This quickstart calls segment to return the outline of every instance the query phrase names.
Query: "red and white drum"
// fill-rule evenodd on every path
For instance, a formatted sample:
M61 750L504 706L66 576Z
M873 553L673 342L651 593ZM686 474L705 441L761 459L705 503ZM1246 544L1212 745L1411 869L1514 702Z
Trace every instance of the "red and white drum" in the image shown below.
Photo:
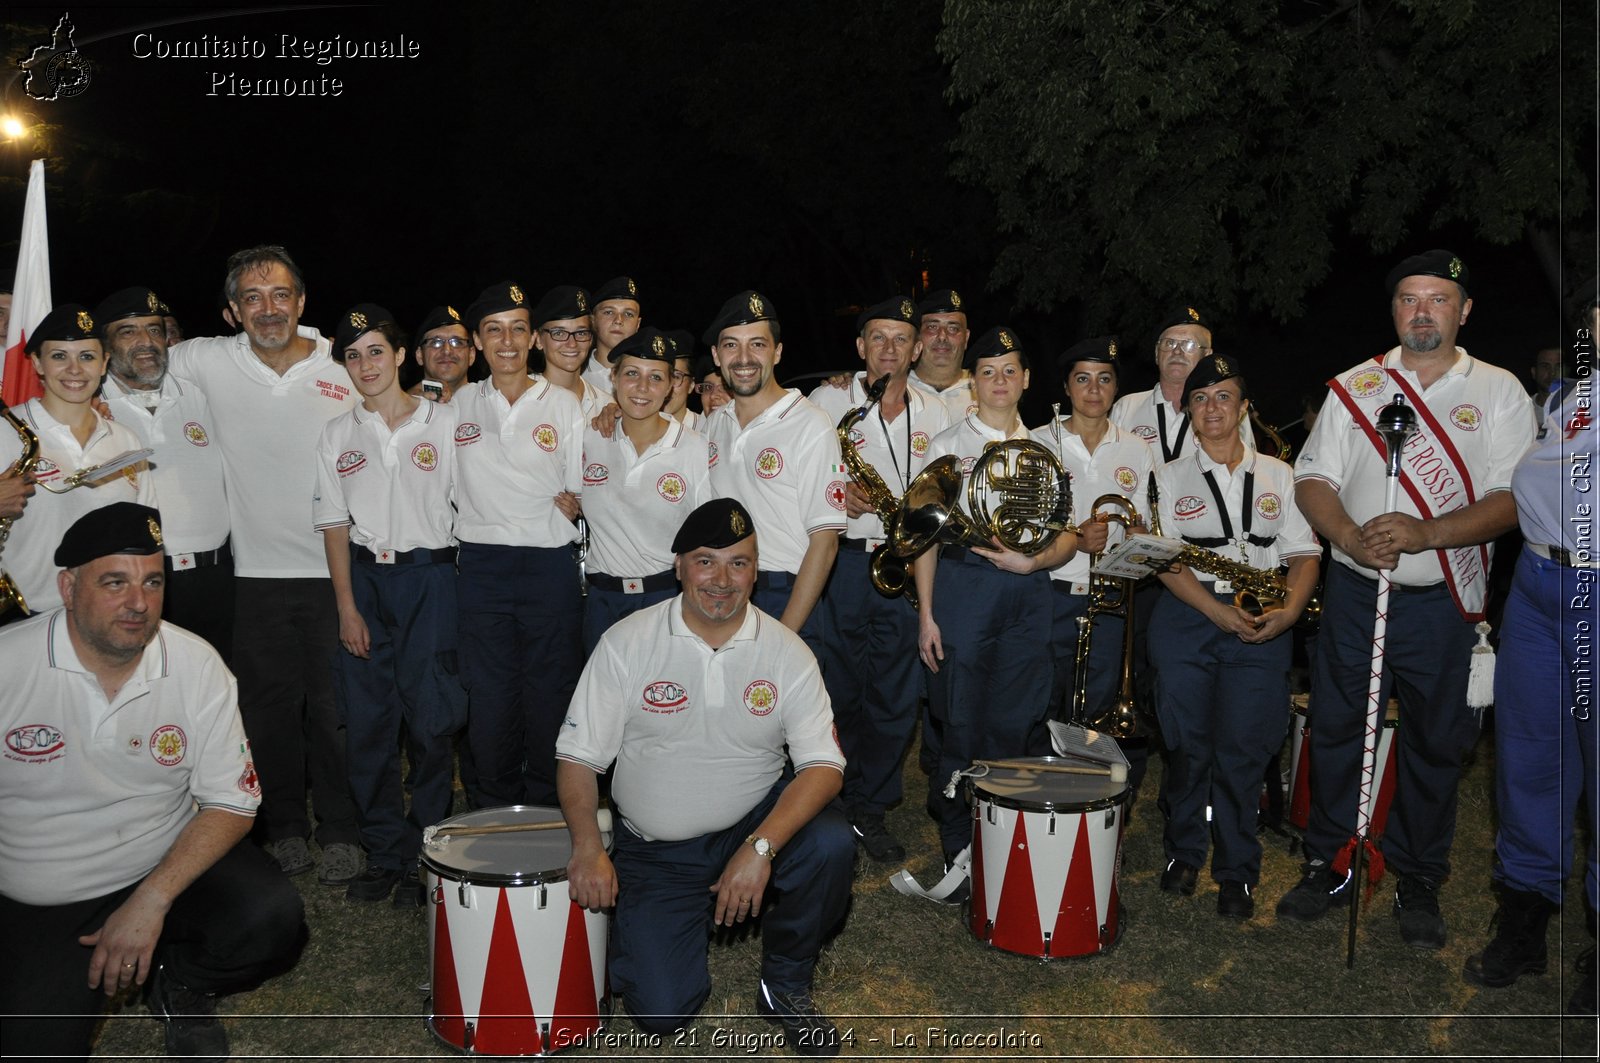
M566 827L476 835L441 835L422 853L421 870L430 901L429 945L432 986L428 1026L439 1040L464 1052L489 1056L543 1055L582 1043L601 1028L610 1009L605 966L609 917L585 911L570 900L566 880L572 845ZM525 806L478 810L448 819L435 828L526 825L562 821L560 809Z
M1300 694L1293 698L1294 723L1291 729L1291 757L1288 820L1291 825L1303 831L1308 827L1311 800L1310 779L1310 720L1308 716L1308 695ZM1395 788L1396 737L1399 718L1398 704L1392 699L1388 705L1384 724L1379 733L1375 764L1376 799L1371 820L1371 837L1375 840L1383 836Z
M1120 845L1126 817L1126 784L1100 776L1058 773L1025 767L1006 767L968 780L973 807L970 926L977 939L1005 951L1044 958L1092 955L1109 949L1120 938ZM1063 763L1058 757L1013 758L1014 765L1034 762L1043 767Z

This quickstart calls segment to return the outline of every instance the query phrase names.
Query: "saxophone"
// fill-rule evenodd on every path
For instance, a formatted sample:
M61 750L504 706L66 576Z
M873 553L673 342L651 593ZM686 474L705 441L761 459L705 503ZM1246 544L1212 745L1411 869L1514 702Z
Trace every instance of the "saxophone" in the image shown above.
M886 540L892 538L892 527L899 505L899 498L872 465L863 459L850 438L850 432L882 398L890 379L889 373L868 385L865 404L847 411L836 427L842 462L849 471L852 480L864 490L883 523ZM910 561L895 555L884 543L873 549L870 565L870 577L874 587L879 593L891 598L904 595L915 608L916 598L910 575Z
M39 462L39 440L36 433L7 406L0 401L0 415L16 432L22 444L22 452L5 475L25 477L33 473ZM0 567L0 615L14 606L25 614L29 612L24 596L9 575ZM0 519L0 554L2 554L13 523L13 518Z

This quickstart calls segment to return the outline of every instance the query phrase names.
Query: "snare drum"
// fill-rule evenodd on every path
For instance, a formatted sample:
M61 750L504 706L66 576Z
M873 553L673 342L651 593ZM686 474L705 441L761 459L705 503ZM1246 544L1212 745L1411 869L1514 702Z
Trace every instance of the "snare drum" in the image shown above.
M1098 776L1047 772L1024 768L992 768L987 775L968 779L973 806L971 930L979 940L1005 951L1044 958L1092 955L1109 949L1120 937L1119 899L1120 845L1125 822L1126 784ZM1062 762L1059 757L1015 758L1045 765Z
M428 1024L437 1039L467 1053L495 1056L542 1055L581 1043L603 1027L610 1006L605 965L609 917L584 910L570 900L566 880L571 851L570 833L564 828L470 836L445 835L421 856L421 871L430 902L429 946L432 987ZM562 820L560 809L525 806L476 810L444 821L438 827L530 824Z
M1293 700L1295 718L1291 731L1291 759L1288 820L1291 825L1303 831L1308 828L1311 800L1310 777L1310 724L1307 695L1296 695ZM1395 788L1397 750L1394 741L1399 720L1398 704L1392 699L1388 705L1384 723L1379 732L1375 763L1375 785L1377 794L1370 823L1370 837L1375 840L1383 836Z

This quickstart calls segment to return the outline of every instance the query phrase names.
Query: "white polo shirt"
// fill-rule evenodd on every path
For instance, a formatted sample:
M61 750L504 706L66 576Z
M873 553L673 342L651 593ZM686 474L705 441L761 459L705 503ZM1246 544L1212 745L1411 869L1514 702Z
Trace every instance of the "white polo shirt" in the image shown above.
M314 493L315 450L322 426L357 402L346 368L332 360L329 341L308 327L299 326L298 336L314 341L314 351L280 376L255 356L246 334L185 340L170 349L170 371L201 386L216 419L215 444L222 449L236 575L257 578L327 578L327 567L320 536L309 529L303 502Z
M144 878L166 854L199 806L253 817L260 801L260 789L239 714L235 680L211 646L183 629L163 623L113 701L108 702L98 680L80 662L71 641L65 611L57 610L0 631L0 675L5 675L6 696L0 699L0 808L0 893L25 904L54 906L100 897Z
M601 365L596 355L591 354L580 375L582 380L593 389L604 394L609 402L613 393L611 369Z
M1179 407L1163 398L1159 389L1131 394L1118 398L1109 416L1113 423L1132 432L1150 446L1155 462L1159 465L1196 451L1198 444L1187 416ZM1248 419L1240 422L1239 434L1248 449L1254 450L1253 436Z
M939 400L945 408L948 424L955 424L977 409L975 397L972 390L972 380L970 372L963 370L956 382L943 389L938 388L920 378L913 369L909 379L910 386L922 394Z
M582 386L582 395L578 400L583 413L585 427L613 400L613 395L608 385L598 384L581 375L579 379Z
M791 759L796 772L822 764L843 772L844 759L835 735L830 701L814 656L797 634L751 604L736 635L715 651L684 623L682 595L627 616L606 632L585 666L557 741L557 757L602 772L615 760L611 794L629 826L647 840L680 841L728 828L740 820L765 797Z
M1291 467L1275 458L1248 450L1239 465L1230 473L1225 464L1216 463L1200 449L1157 470L1162 532L1167 537L1217 538L1225 535L1225 525L1205 475L1211 471L1233 527L1231 544L1206 548L1231 560L1262 570L1275 570L1288 558L1305 555L1320 556L1321 548L1294 499L1294 475ZM1275 539L1270 546L1260 546L1245 539L1246 512L1249 520L1248 535ZM1195 576L1204 583L1212 582L1218 577L1195 570ZM1252 484L1248 499L1245 492L1247 475Z
M1383 366L1397 369L1430 410L1454 446L1471 477L1476 499L1509 487L1514 469L1533 444L1534 427L1527 413L1527 396L1512 373L1471 357L1459 346L1453 366L1427 389L1422 389L1416 374L1402 367L1399 346L1385 354ZM1355 424L1345 403L1330 393L1294 467L1297 480L1316 478L1336 489L1346 513L1359 525L1385 511L1387 479L1384 461L1363 431ZM1405 446L1403 466L1424 491L1454 491L1462 488L1418 436ZM1428 586L1444 580L1437 550L1401 554L1391 580L1403 586ZM1384 374L1369 377L1378 367L1370 360L1343 373L1338 379L1365 392L1374 384L1390 397L1400 389ZM1397 491L1396 511L1413 516L1422 516L1404 488ZM1378 572L1358 566L1335 545L1333 559L1374 580Z
M949 426L945 405L907 387L907 408L891 421L881 417L881 407L874 405L850 431L850 438L862 459L876 470L880 477L896 496L902 496L911 480L924 468L932 439ZM853 377L847 390L824 384L813 391L810 398L835 425L850 410L866 404L866 384L864 371ZM875 544L883 541L884 532L880 514L870 513L847 520L847 536Z
M59 495L40 487L29 500L22 516L15 520L0 560L35 615L61 606L54 555L66 531L83 515L116 502L128 501L158 507L158 495L148 466L142 463ZM80 446L70 427L55 420L37 398L12 409L39 437L39 461L33 478L41 485L58 486L77 469L106 462L122 453L144 446L131 430L96 416L96 425L86 446ZM0 433L0 469L9 468L21 452L21 440L9 430Z
M718 409L707 421L713 496L737 498L751 514L757 530L761 570L797 573L809 544L808 535L820 530L843 531L846 525L844 491L847 475L842 472L834 426L824 413L794 389L786 389L785 395L740 429L733 401Z
M1077 526L1091 519L1093 501L1106 494L1117 494L1129 499L1144 519L1149 520L1147 497L1149 477L1156 464L1151 448L1130 431L1111 423L1092 456L1079 435L1066 429L1072 418L1063 418L1058 441L1050 423L1032 430L1031 437L1058 457L1070 475L1072 495L1072 521ZM1084 586L1073 593L1088 594L1092 555L1080 549L1072 559L1051 572L1051 579Z
M374 552L448 548L455 545L453 496L457 410L453 407L421 399L411 417L391 433L384 418L358 406L323 427L317 450L316 488L312 503L313 527L317 530L351 524L350 541Z
M1014 439L1030 439L1030 433L1018 417L1010 431L1004 432L992 428L983 422L973 412L935 437L930 446L927 458L929 462L941 457L952 455L960 458L963 481L958 503L962 511L970 516L967 504L966 480L988 443Z
M592 428L585 429L582 502L590 533L588 569L617 577L644 577L672 569L674 558L670 545L689 513L711 497L708 441L666 415L656 415L668 425L662 437L639 454L618 424L609 440Z
M216 427L208 400L199 387L168 373L158 388L147 391L131 389L108 374L101 390L116 422L131 430L145 447L153 449L150 474L160 499L164 545L169 556L215 550L228 541L230 526L221 447L216 441Z
M457 539L467 543L553 548L577 541L577 526L560 513L553 500L559 492L581 490L582 440L585 422L576 396L536 374L513 406L495 388L491 377L457 390L452 403L460 419L455 433L456 461Z

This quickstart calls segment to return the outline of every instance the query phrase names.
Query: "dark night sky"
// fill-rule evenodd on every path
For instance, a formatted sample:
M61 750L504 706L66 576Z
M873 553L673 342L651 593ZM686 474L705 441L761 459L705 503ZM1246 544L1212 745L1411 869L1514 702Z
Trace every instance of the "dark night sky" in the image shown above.
M374 6L220 14L213 8L74 9L79 47L94 66L88 89L70 101L31 102L14 82L6 97L49 125L54 297L91 303L121 285L150 283L175 307L189 335L209 333L227 253L260 241L286 244L308 274L307 322L321 326L354 301L379 301L410 322L437 301L463 306L485 284L512 277L534 294L555 283L595 284L624 271L639 279L650 323L699 331L725 297L747 286L762 289L783 310L788 372L853 363L847 307L912 287L924 267L934 287L953 285L976 297L975 330L1007 320L1044 362L1079 336L1070 315L1012 314L1005 293L981 290L994 251L984 243L982 195L945 178L943 146L954 129L932 46L940 4L907 4L923 20L872 46L910 56L899 67L850 77L826 60L837 49L862 48L839 23L851 4L808 5L818 18L751 31L738 3L656 4L602 0L585 4ZM1221 321L1217 348L1245 357L1270 420L1298 417L1295 397L1345 365L1393 344L1380 280L1391 262L1352 251L1335 260L1335 282L1314 294L1303 317L1285 325L1259 320ZM1478 302L1462 342L1475 353L1520 372L1535 348L1559 342L1559 304L1527 246L1491 248L1449 231L1419 235L1406 251L1449 245L1470 263ZM313 61L277 57L282 33L305 40L414 40L419 59ZM343 95L293 98L209 96L213 76L343 79ZM145 29L153 41L259 40L267 59L135 58L135 33ZM20 219L21 181L36 150L0 143L0 250ZM785 95L756 102L740 93L743 64L783 63ZM1125 345L1146 350L1148 326L1164 307L1130 307L1122 327ZM0 20L52 27L59 8L8 8ZM1033 421L1056 384L1035 379ZM946 203L945 217L917 217L911 203ZM906 137L906 114L932 135Z

